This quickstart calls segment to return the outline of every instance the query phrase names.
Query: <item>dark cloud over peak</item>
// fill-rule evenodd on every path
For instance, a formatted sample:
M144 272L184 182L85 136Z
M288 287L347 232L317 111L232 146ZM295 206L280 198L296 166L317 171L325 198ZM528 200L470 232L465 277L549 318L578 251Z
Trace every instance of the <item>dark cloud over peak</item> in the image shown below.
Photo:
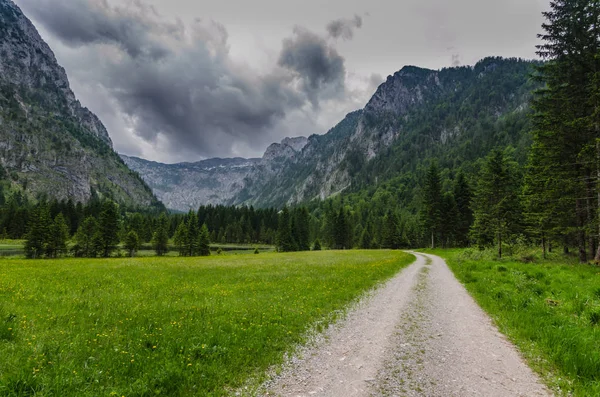
M122 119L121 131L110 130L111 135L133 133L147 143L165 152L177 153L178 157L192 158L237 155L235 147L259 149L280 138L277 131L288 117L297 117L310 109L318 109L322 100L341 99L345 89L346 71L343 58L326 38L302 28L296 28L290 38L284 40L278 63L265 73L260 73L232 59L229 52L228 33L224 25L198 17L190 25L178 20L169 21L160 16L155 9L138 0L130 0L115 6L104 0L19 0L25 11L68 47L78 48L81 78L78 83L91 93L94 86L101 87L104 97L103 107L112 106L112 114L104 114L109 120ZM311 125L310 120L301 125ZM317 132L309 130L306 134Z
M345 40L350 40L353 38L355 29L361 29L363 22L362 16L356 15L351 19L345 19L343 18L332 21L328 24L326 28L329 35L333 38L341 38Z
M323 38L303 28L296 27L293 37L285 39L278 63L282 67L294 72L295 76L299 81L302 89L308 96L313 104L317 107L320 97L330 98L343 94L345 90L345 59L339 55L336 49Z
M112 44L118 46L133 57L141 57L160 58L166 56L169 52L170 41L179 39L184 33L184 27L181 21L167 22L161 19L154 8L138 0L131 0L123 2L121 6L112 6L105 0L92 0L88 1L74 0L21 0L21 3L30 15L43 22L47 28L67 45L74 47L92 44Z

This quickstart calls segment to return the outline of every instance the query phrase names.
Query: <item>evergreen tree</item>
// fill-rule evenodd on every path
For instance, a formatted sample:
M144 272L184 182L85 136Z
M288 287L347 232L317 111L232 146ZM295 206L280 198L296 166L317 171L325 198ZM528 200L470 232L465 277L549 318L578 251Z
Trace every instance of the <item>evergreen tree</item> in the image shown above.
M322 249L321 243L319 239L316 239L313 246L313 251L321 251Z
M203 224L200 230L199 236L198 247L198 254L201 256L210 256L211 252L210 251L210 238L208 228L206 224Z
M124 247L127 251L130 257L134 257L139 249L140 247L140 240L138 234L133 230L132 230L127 233L124 243Z
M96 257L98 253L96 250L96 245L94 241L95 236L97 235L98 225L96 221L93 217L87 217L82 223L74 237L75 243L73 250L76 257Z
M69 239L69 230L70 230L62 213L57 214L50 228L50 233L48 237L48 242L46 248L46 255L51 258L56 258L67 253L67 242Z
M373 248L372 245L373 238L371 234L368 229L369 228L365 228L362 232L360 238L359 244L359 248L364 249L369 249Z
M187 228L186 226L187 232L185 243L186 256L194 256L198 255L199 246L198 248L199 237L200 229L199 231L198 219L196 214L193 210L188 213Z
M186 246L188 231L187 227L185 222L181 222L177 228L174 237L174 243L178 250L180 256L187 256L187 251Z
M534 103L535 110L533 140L525 186L527 217L538 237L545 241L547 235L553 235L565 241L570 240L570 234L574 230L579 250L580 261L585 262L588 258L586 245L593 252L598 239L594 237L599 223L594 215L600 213L597 209L600 201L592 199L596 190L594 179L600 177L599 163L600 151L596 150L596 140L600 134L597 111L599 103L597 74L600 68L600 8L596 0L555 0L550 3L551 10L545 13L544 33L538 36L544 41L538 48L538 54L548 62L539 67L538 79L545 83L545 88L537 93Z
M107 201L102 204L102 211L99 218L97 239L99 244L101 244L101 253L103 257L110 257L116 246L120 241L119 236L119 221L120 217L118 207L114 202Z
M46 252L46 250L51 231L51 221L49 209L45 204L41 204L32 212L29 222L28 231L26 235L25 248L26 257L30 259L37 259L42 257Z
M336 217L333 230L334 234L334 249L348 249L352 248L352 230L351 226L349 222L349 217L343 205L340 208Z
M385 214L382 235L382 247L388 249L399 249L402 243L398 217L394 211L390 210Z
M519 182L515 164L509 160L501 150L494 150L486 159L481 169L473 201L474 217L473 233L480 246L487 246L495 241L498 247L498 256L502 258L502 244L511 236L519 233L521 218L521 212L519 198Z
M293 238L296 244L299 251L310 251L310 216L307 208L303 207L294 211L294 220L292 232L293 234Z
M459 247L465 247L469 246L469 232L473 223L473 213L471 208L472 194L471 189L463 173L459 172L455 180L453 192L454 200L456 204L456 224L454 230L456 242Z
M277 245L278 251L283 252L289 252L296 251L295 243L293 240L291 228L291 218L289 209L286 207L279 213L279 219L277 237Z
M456 240L457 235L456 231L459 217L457 204L453 195L451 192L447 192L442 195L441 215L440 232L439 236L442 247L446 248L453 245Z
M431 238L431 248L435 248L436 237L440 230L442 221L442 200L441 179L439 173L438 167L436 163L432 163L426 174L423 190L423 200L421 214L424 228L427 230Z
M161 256L165 255L168 251L168 238L169 240L168 231L167 216L163 213L159 218L157 224L157 228L154 233L152 240L152 246L155 251L157 256Z

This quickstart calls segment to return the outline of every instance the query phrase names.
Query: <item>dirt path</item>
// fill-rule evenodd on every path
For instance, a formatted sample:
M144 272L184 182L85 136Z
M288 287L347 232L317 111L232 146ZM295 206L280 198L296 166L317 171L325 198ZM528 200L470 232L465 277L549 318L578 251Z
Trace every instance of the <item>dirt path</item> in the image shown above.
M271 396L432 396L446 397L487 396L552 396L525 364L514 347L497 330L489 319L455 278L443 260L435 256L416 254L417 261L407 268L359 304L344 321L327 331L326 336L314 346L303 352L283 374L271 383L263 394Z

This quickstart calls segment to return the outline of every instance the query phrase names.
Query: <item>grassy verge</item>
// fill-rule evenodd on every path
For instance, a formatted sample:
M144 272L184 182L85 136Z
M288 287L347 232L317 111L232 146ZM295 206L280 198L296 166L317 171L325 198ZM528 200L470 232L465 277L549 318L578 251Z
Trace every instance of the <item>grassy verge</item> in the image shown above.
M436 250L428 252L444 257L455 274L479 303L492 317L501 331L509 337L521 350L532 367L543 376L551 387L565 394L577 396L600 396L600 268L587 265L574 264L569 258L556 256L551 260L523 263L535 258L528 254L519 260L515 259L494 260L492 255L474 250Z
M248 255L200 258L69 259L50 261L0 260L0 395L7 396L222 396L255 377L260 378L270 366L282 362L285 353L302 341L310 327L327 324L347 305L368 289L389 278L413 260L410 255L389 251L326 251L313 253Z

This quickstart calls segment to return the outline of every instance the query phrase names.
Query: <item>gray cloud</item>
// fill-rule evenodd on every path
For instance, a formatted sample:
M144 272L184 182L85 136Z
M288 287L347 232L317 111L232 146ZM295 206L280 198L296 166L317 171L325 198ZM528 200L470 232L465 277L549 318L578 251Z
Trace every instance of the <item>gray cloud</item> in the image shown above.
M64 44L78 50L79 66L89 69L86 76L90 85L100 85L105 93L104 103L111 103L116 107L109 118L121 117L124 121L124 130L132 131L146 142L161 146L160 150L206 157L232 155L235 147L263 148L274 139L275 130L289 114L302 114L306 107L317 109L321 101L339 98L345 91L346 72L343 57L322 37L302 28L296 28L290 38L284 40L278 64L268 73L261 74L233 61L229 54L227 30L218 23L197 19L193 24L165 21L153 8L135 0L113 7L105 0L20 0L23 8ZM305 131L309 135L319 131Z
M293 71L300 81L302 89L308 96L313 104L317 107L320 95L328 98L340 95L345 92L345 78L346 74L344 58L340 56L335 48L327 43L325 39L305 29L296 27L294 31L294 36L284 40L279 60L279 65Z
M44 22L45 26L66 44L75 47L83 45L101 43L118 45L132 57L142 57L160 58L167 55L169 51L169 37L180 39L184 33L184 26L180 21L170 22L162 21L154 8L138 0L127 1L124 6L110 6L106 0L86 1L72 1L24 0L20 1L35 18Z
M353 38L355 29L361 29L363 22L362 17L356 15L351 19L343 19L343 18L332 21L328 24L326 28L330 36L334 38L341 38L345 40L349 40Z

